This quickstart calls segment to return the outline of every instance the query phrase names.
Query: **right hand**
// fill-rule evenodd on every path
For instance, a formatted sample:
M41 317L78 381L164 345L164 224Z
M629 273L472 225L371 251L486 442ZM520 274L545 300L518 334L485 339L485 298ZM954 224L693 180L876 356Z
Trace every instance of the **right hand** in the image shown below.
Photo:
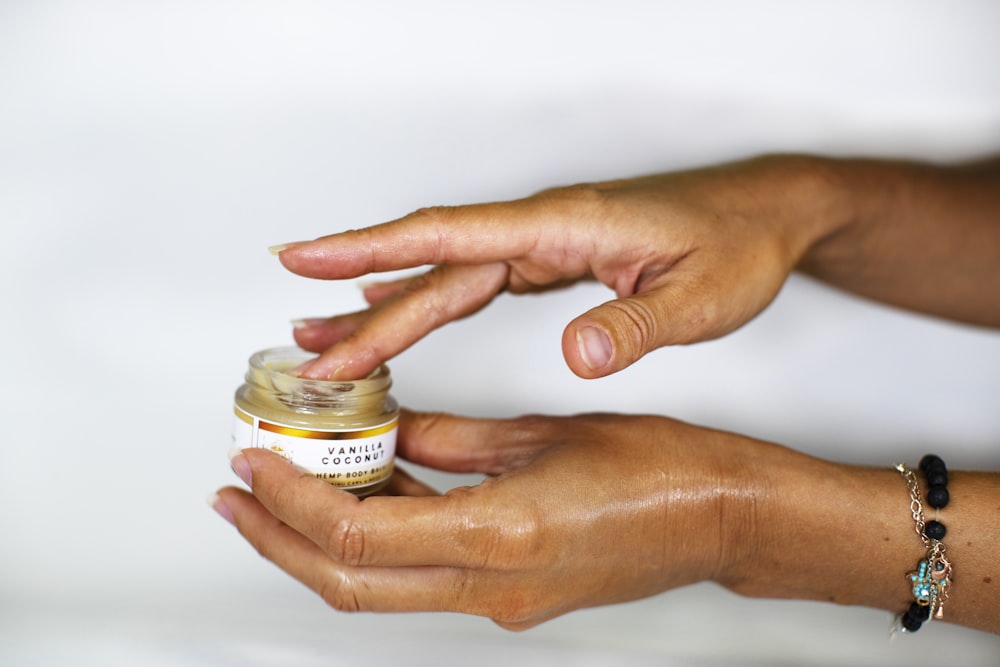
M403 411L397 451L402 458L437 469L488 474L481 483L440 494L398 469L385 493L362 499L302 473L273 452L251 447L232 459L234 469L252 490L220 489L216 509L234 523L256 550L321 595L333 607L347 611L451 611L487 616L509 630L525 629L575 609L628 601L707 579L734 586L768 558L750 549L771 546L755 539L758 519L769 515L771 504L765 496L769 461L781 461L789 455L774 445L659 417L605 414L568 417L529 416L510 420L477 419Z
M284 246L278 254L283 265L299 275L323 279L348 279L372 273L431 265L435 268L415 278L378 284L365 289L369 310L306 322L296 328L296 342L305 349L323 353L300 373L312 379L357 379L440 326L480 310L502 291L521 293L554 289L585 279L596 279L614 290L617 297L571 320L563 333L562 350L571 371L586 379L604 376L625 368L655 348L717 338L746 323L769 304L807 248L831 219L822 186L814 161L804 158L776 157L687 172L547 190L519 201L422 209L392 222Z

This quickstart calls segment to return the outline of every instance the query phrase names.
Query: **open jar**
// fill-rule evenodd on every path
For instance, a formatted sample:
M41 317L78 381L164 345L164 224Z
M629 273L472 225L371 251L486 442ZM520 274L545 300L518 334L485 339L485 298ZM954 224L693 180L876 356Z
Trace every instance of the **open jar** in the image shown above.
M239 449L256 447L273 451L309 474L340 488L359 495L368 495L382 488L393 474L399 406L388 392L392 384L389 369L383 365L366 378L353 381L322 381L297 377L292 371L316 356L295 347L266 349L251 356L244 383L236 390L232 446Z

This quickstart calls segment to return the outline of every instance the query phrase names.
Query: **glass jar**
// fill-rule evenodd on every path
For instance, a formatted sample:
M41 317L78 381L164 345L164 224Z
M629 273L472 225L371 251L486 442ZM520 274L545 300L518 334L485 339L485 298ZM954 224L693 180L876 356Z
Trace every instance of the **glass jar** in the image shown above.
M235 415L232 439L234 448L265 448L277 453L306 472L335 486L359 495L367 495L381 489L393 473L399 406L389 393L391 379L389 369L383 365L366 378L354 381L324 381L300 378L290 372L316 356L295 347L265 349L251 356L244 383L235 392Z

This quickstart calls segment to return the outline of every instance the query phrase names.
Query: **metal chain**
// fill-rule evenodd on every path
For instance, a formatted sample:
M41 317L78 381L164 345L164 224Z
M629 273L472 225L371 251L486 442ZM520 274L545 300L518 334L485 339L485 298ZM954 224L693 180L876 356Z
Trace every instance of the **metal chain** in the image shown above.
M929 538L926 534L926 525L917 477L908 467L901 463L897 463L894 467L900 473L907 485L911 499L910 508L913 518L916 532L927 550L926 560L929 572L933 572L940 566L942 573L934 578L941 581L937 587L932 588L932 595L930 599L931 618L942 619L944 603L947 599L951 582L951 564L945 555L946 547L941 541Z
M915 530L926 548L931 548L931 540L927 536L925 532L925 522L918 481L915 474L908 467L901 463L896 463L895 467L899 472L907 484L911 500L910 507L915 526Z

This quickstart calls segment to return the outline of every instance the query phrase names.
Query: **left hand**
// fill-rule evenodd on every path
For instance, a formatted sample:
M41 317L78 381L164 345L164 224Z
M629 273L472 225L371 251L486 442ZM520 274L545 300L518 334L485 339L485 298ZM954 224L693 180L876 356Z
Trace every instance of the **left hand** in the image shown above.
M370 308L329 318L303 319L296 324L295 342L320 356L298 370L303 377L315 379L356 379L364 376L439 327L482 310L500 292L525 293L557 289L580 281L597 280L615 290L616 298L577 316L563 330L562 351L569 368L582 378L603 377L627 367L655 348L714 339L745 325L771 302L792 270L817 238L828 236L845 217L825 161L793 156L774 156L692 171L550 189L520 200L463 206L422 209L395 221L274 248L284 266L298 275L322 279L349 279L373 273L432 265L432 269L418 277L373 285L363 291Z
M233 459L233 466L251 486L253 494L234 488L221 489L219 501L245 538L264 555L342 610L401 611L455 611L487 616L508 629L524 629L574 609L631 600L701 580L733 581L748 559L741 552L753 527L747 512L763 513L755 495L761 478L749 473L775 446L659 417L598 415L558 418L533 416L510 420L482 420L404 412L400 424L399 455L407 460L448 471L490 474L478 486L455 488L442 496L398 469L387 494L362 499L301 473L268 451L249 449Z

